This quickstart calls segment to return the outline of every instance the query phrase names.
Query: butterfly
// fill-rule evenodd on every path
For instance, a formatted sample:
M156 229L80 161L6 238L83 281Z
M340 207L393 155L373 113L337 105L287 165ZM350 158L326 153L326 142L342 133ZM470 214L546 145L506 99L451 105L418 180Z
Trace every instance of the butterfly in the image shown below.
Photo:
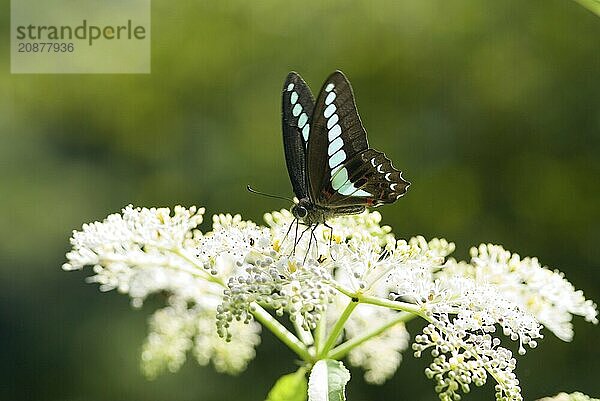
M327 220L337 216L362 213L366 207L374 207L394 202L405 193L410 183L402 178L402 173L394 167L385 154L369 147L366 132L359 117L350 83L341 71L335 71L325 81L315 102L309 87L299 74L290 71L285 81L282 96L282 125L284 149L287 168L294 193L298 201L290 210L297 221L309 227L323 224L328 227Z

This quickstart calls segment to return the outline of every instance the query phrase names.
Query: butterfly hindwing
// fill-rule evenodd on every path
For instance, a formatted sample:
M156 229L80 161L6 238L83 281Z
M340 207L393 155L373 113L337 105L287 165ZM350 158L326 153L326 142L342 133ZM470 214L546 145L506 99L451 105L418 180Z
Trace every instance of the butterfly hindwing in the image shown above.
M308 86L300 76L294 72L290 72L285 81L282 94L282 126L284 149L287 168L294 192L297 198L300 199L308 197L308 183L306 171L306 150L311 128L311 123L310 119L312 115L314 107L314 98Z
M405 192L409 183L402 179L401 172L395 169L388 158L382 153L368 147L366 132L359 117L350 83L341 72L337 71L326 80L316 101L311 121L313 132L308 141L307 164L309 192L312 201L320 206L336 209L358 206L377 206L381 204L393 202Z
M395 201L405 193L409 185L402 177L401 172L394 168L391 162L383 153L373 149L368 149L354 157L342 166L333 172L333 178L331 182L330 195L328 201L330 207L338 207L361 204L374 207ZM340 174L344 175L343 168L347 173L347 179L343 182L338 178Z

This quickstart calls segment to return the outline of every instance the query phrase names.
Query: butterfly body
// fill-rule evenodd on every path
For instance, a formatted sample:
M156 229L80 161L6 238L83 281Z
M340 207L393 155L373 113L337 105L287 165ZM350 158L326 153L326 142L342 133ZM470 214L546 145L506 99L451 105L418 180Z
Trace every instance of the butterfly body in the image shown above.
M311 226L317 224L324 224L329 218L334 217L335 213L330 209L320 207L314 203L308 198L302 198L292 207L291 211L295 218L305 225Z
M410 184L402 178L401 172L393 167L390 160L382 153L369 147L365 130L359 117L349 81L340 71L335 71L326 81L315 101L309 87L297 73L293 72L287 75L282 94L282 129L286 164L294 192L298 201L291 210L296 220L308 226L324 224L333 217L360 213L367 207L374 207L393 202L403 195Z
M331 218L341 215L357 214L365 210L365 206L353 206L334 209L320 206L314 203L308 198L303 198L298 201L298 203L293 206L291 210L293 216L303 224L309 226L320 224L325 224L325 222Z

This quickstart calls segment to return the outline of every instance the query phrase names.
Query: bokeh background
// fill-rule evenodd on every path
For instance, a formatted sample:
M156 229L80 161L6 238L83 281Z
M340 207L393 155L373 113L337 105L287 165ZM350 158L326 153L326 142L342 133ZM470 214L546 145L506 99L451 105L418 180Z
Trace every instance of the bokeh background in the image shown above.
M115 212L129 203L141 206L203 205L211 212L240 213L258 221L264 212L289 206L285 202L253 196L244 191L248 182L269 193L292 194L283 158L280 128L280 90L288 70L299 71L316 92L330 71L341 68L351 79L371 145L385 151L413 184L405 198L380 210L398 236L442 236L457 243L457 257L467 257L469 247L480 242L499 243L522 255L538 255L543 263L560 270L591 299L600 300L600 180L600 18L569 0L455 0L279 2L275 1L181 1L177 3L155 0L152 5L152 73L148 75L10 75L8 3L0 15L3 39L0 43L0 322L0 400L131 401L262 400L277 376L295 370L293 355L266 332L254 363L239 378L220 375L189 360L181 371L148 382L139 371L139 352L146 333L146 319L159 302L152 300L141 310L132 310L126 297L113 293L100 295L96 286L83 283L90 271L70 273L61 270L71 230ZM567 345L548 333L538 348L519 360L518 370L526 401L565 390L600 396L599 328L577 319L575 340ZM416 360L408 354L394 378L382 386L367 386L357 370L349 387L349 400L436 400L432 384L422 373L428 358ZM494 390L489 386L469 394L468 400L492 400ZM413 334L420 328L415 321L409 328Z

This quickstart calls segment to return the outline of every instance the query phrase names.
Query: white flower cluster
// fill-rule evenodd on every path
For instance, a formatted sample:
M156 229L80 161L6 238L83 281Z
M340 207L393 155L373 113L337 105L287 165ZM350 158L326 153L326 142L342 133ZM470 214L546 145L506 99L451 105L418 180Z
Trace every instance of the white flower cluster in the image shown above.
M224 293L223 303L219 308L218 323L219 333L230 341L232 337L228 327L233 320L249 322L252 318L251 310L256 303L274 311L279 317L287 313L292 321L298 321L303 329L308 331L316 328L316 324L325 309L329 299L335 294L333 288L324 284L328 281L328 272L319 265L302 265L287 257L278 258L274 255L268 255L252 252L243 260L236 261L240 267L244 267L245 273L230 277L228 284L228 288Z
M402 352L408 348L410 336L403 323L397 323L378 335L371 338L359 346L349 351L348 360L351 365L365 369L364 379L368 382L375 384L382 384L394 375L402 359ZM375 321L382 325L386 322L392 322L398 313L389 309L368 305L359 305L349 319L345 329L345 335L347 339L359 338Z
M573 327L571 322L573 315L582 316L587 321L597 324L597 306L590 300L586 300L582 291L576 290L572 284L566 280L563 273L542 266L536 258L521 258L518 254L507 251L501 245L483 244L478 247L471 248L471 263L449 260L439 277L449 281L455 276L467 277L479 284L491 285L504 297L530 313L541 323L563 341L571 341L573 337Z
M203 366L208 365L210 361L218 372L234 374L244 371L248 363L255 355L255 347L260 341L260 325L254 322L247 324L237 323L230 328L235 337L235 341L228 343L219 337L215 329L215 321L216 317L214 308L206 308L197 304L189 308L186 303L179 300L169 300L170 305L155 312L150 319L150 332L142 350L142 368L147 377L153 378L167 369L172 372L177 371L185 361L187 352L192 351L198 363Z
M197 240L194 230L202 221L204 213L203 209L176 207L172 217L169 209L163 208L158 209L134 208L130 205L123 209L122 214L111 214L103 221L84 225L82 231L75 231L71 239L73 250L66 255L68 260L62 267L66 270L80 269L87 265L92 266L95 274L88 281L98 283L102 291L116 289L120 292L129 294L135 306L140 306L146 296L154 292L165 290L187 299L199 299L205 294L217 295L221 292L219 286L204 279L206 272L183 256L185 252L193 251L191 244Z
M592 398L582 393L578 392L575 392L570 394L564 393L560 393L552 397L545 397L537 401L600 401L600 400L596 398Z
M459 392L469 393L471 385L482 386L486 381L489 373L497 383L496 387L496 400L522 400L518 379L513 372L516 366L516 361L509 350L499 346L500 340L491 335L457 330L453 326L453 322L448 321L444 324L439 321L427 326L421 335L416 335L413 347L416 356L420 356L423 351L429 349L433 360L425 372L427 377L436 381L435 389L442 401L449 401L461 399Z
M68 262L63 265L64 270L74 270L91 265L95 274L87 281L99 283L102 291L114 289L130 295L134 306L140 306L148 295L159 292L169 293L168 306L155 312L150 319L150 331L142 353L142 367L147 376L153 377L166 369L176 372L185 360L187 352L193 349L197 361L205 366L210 360L218 371L234 374L243 370L255 354L254 348L260 343L260 325L255 322L245 325L234 325L235 340L228 344L218 336L215 330L217 307L222 302L223 285L220 278L234 274L234 268L223 248L217 248L217 244L225 247L224 238L230 241L231 253L242 252L240 228L229 228L227 235L222 235L223 226L237 227L244 224L230 216L216 216L213 235L203 235L196 227L202 222L204 209L176 207L172 212L166 208L135 208L128 205L121 213L108 216L104 221L84 225L82 231L75 231L71 239L73 250L67 254ZM249 225L247 231L257 230L254 225ZM205 251L212 248L212 252Z
M522 258L497 246L485 245L473 249L471 263L447 259L455 245L442 239L427 241L421 237L397 241L388 226L381 226L381 215L375 211L328 220L328 226L303 227L285 210L264 215L269 227L261 227L238 216L214 215L212 230L204 234L198 230L204 210L177 208L171 210L128 207L122 213L109 216L104 222L85 225L71 240L73 247L63 268L70 270L92 265L95 274L89 280L100 284L101 290L117 289L130 295L135 305L140 305L147 296L158 291L169 293L168 304L150 319L150 333L142 354L143 369L151 377L166 369L176 371L191 351L203 366L211 362L220 372L237 373L254 357L254 347L260 342L258 320L309 364L321 359L339 359L346 356L352 365L364 368L366 381L381 384L395 373L410 339L404 323L418 316L429 322L412 346L415 356L428 352L434 358L425 373L436 382L435 388L441 400L456 400L491 377L496 381L496 400L521 400L519 383L514 373L516 360L508 349L501 346L501 334L519 344L519 354L537 345L542 323L563 340L572 339L571 317L577 314L596 324L597 306L583 297L564 277L541 266L536 259ZM276 319L286 315L296 329L294 334Z
M344 252L353 251L343 243L350 240L355 244L365 243L367 247L374 242L378 252L382 252L378 242L393 240L390 227L378 225L381 219L380 213L366 213L356 216L337 218L333 231L321 226L309 233L311 229L293 225L293 217L289 211L284 210L265 215L265 219L273 231L255 240L272 246L254 246L243 254L237 255L235 262L245 273L230 276L223 303L219 309L219 333L229 340L228 325L235 320L249 321L252 317L251 311L256 303L275 311L278 316L287 313L292 321L297 322L305 331L314 330L321 316L337 293L332 285L332 273L338 265L333 255L338 255L346 272L348 257ZM361 263L361 255L354 253L352 257ZM291 233L293 227L296 231Z
M426 373L438 383L436 388L442 399L453 400L459 391L468 392L470 384L481 385L485 382L485 370L497 381L497 400L521 400L519 383L513 372L516 362L509 350L499 346L500 339L493 336L497 327L502 328L503 334L513 340L519 340L519 354L525 354L525 345L536 348L542 324L564 341L571 341L573 334L571 320L573 315L581 315L588 321L597 323L597 309L594 303L588 300L565 279L562 273L542 267L536 258L521 258L496 245L484 244L471 249L471 263L449 259L442 269L434 273L427 306L428 314L434 319L421 336L417 336L413 348L417 356L429 348L434 359Z

